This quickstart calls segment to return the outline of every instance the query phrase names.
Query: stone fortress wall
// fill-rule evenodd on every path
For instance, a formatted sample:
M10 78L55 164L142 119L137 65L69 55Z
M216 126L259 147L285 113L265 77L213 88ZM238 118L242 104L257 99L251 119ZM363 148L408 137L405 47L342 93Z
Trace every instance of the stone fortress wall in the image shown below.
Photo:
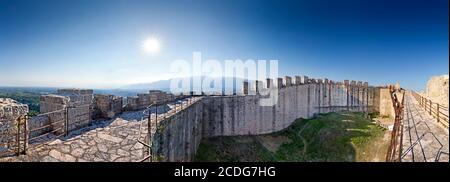
M367 82L359 82L346 80L342 82L336 82L325 79L311 79L305 76L295 76L293 82L291 77L280 78L274 81L268 78L265 82L257 81L250 85L247 81L243 83L243 90L238 95L226 96L205 96L200 101L160 122L160 126L154 132L152 142L154 158L159 161L192 161L202 137L225 136L248 135L266 134L282 130L288 127L298 118L311 118L320 113L347 111L355 111L368 113L379 112L383 115L390 115L392 104L386 101L388 88L369 86ZM278 99L276 104L272 106L261 106L259 102L267 97L259 94L266 90L275 88L278 92Z
M203 137L265 134L282 130L288 127L298 118L311 118L321 113L345 111L378 112L382 115L391 115L392 105L387 88L369 86L367 82L359 82L346 80L342 82L336 82L326 79L311 79L305 76L296 76L292 78L287 76L276 80L268 79L264 81L244 82L241 91L235 95L212 96L202 95L200 100L186 108L160 121L151 138L155 160L162 161L191 161ZM113 118L125 110L142 110L153 104L160 104L184 97L183 95L174 95L159 91L151 90L150 92L127 98L127 104L123 105L123 98L106 94L93 94L93 90L83 89L61 89L52 95L45 95L41 97L41 114L28 120L30 139L44 134L61 135L76 129L88 126L95 118ZM263 94L269 90L276 91L278 98L276 104L269 106L261 106L260 102L270 96Z

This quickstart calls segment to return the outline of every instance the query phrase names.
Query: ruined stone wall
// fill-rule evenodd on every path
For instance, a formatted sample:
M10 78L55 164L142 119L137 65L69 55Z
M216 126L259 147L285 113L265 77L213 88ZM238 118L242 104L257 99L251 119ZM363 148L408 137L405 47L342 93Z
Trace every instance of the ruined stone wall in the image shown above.
M157 104L164 103L170 101L174 99L174 96L165 92L158 90L150 90L150 95L149 95L151 103L155 103Z
M28 122L29 124L31 142L37 142L41 139L38 138L34 139L33 138L49 132L53 132L53 134L58 135L62 134L62 133L66 132L66 124L65 120L66 120L67 109L69 102L69 98L64 96L58 95L50 94L48 95L44 95L40 97L40 110L41 114L37 116L30 118Z
M63 96L51 94L47 95L44 95L40 96L40 113L46 113L59 110L65 110L69 102L69 98Z
M136 96L129 96L131 97L127 97L127 103L125 107L126 110L138 110L139 108L138 102L139 98Z
M135 96L127 97L127 104L125 109L131 111L144 109L146 108L152 103L150 99L150 94L144 93L140 93Z
M24 117L28 114L28 106L24 104L19 103L14 100L7 98L0 98L0 157L4 156L8 156L13 154L17 151L19 146L19 151L24 151L24 147L27 143L27 134L23 131L29 128L24 124L25 120ZM19 141L17 141L17 136L19 136Z
M75 130L86 126L90 124L92 120L91 118L93 102L93 90L87 89L59 89L56 94L45 95L41 96L40 103L40 108L41 116L37 117L33 117L30 122L33 129L41 127L50 124L53 126L41 130L36 132L34 135L39 135L39 133L44 133L49 131L53 131L59 128L65 128L55 131L57 135L63 132ZM64 122L59 122L62 120Z
M121 113L122 113L122 105L123 107L122 101L122 97L120 97L108 94L95 94L94 97L94 106L95 104L94 112L96 112L98 118L112 118L117 115Z
M69 98L68 109L67 113L68 123L68 130L70 131L78 129L86 126L90 124L92 120L91 117L91 108L93 104L93 90L89 89L59 89L56 94L60 95L65 96Z
M160 104L168 102L175 100L175 96L172 94L167 93L159 90L150 90L149 93L141 93L136 96L127 97L127 104L125 108L127 110L139 110L147 108L149 105L154 104Z
M137 94L138 98L138 109L144 109L151 104L150 95L151 94L144 93L140 93L142 94Z
M42 141L46 138L40 137L44 134L51 132L51 134L58 136L65 133L66 131L65 123L66 119L66 114L67 114L65 109L61 110L59 110L42 114L32 117L28 120L30 143L33 143Z

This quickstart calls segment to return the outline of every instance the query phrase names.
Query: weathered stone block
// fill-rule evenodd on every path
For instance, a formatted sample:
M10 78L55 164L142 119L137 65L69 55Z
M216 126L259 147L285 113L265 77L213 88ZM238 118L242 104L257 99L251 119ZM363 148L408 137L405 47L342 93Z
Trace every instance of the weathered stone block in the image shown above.
M247 81L243 81L242 94L244 95L248 95L249 91L249 82Z
M368 82L364 82L363 86L366 88L368 88L369 84L368 86Z
M288 76L285 76L283 80L283 84L287 87L292 86L292 78Z
M97 110L100 116L98 117L107 118L112 118L118 114L122 113L122 97L106 94L96 94L95 96L94 94L95 106L95 110Z
M269 78L267 78L266 81L266 88L272 88L270 87L274 86L273 79Z
M297 85L301 85L302 83L301 77L299 76L295 76L294 79L294 84Z
M309 80L308 76L302 76L301 81L302 84L308 84L309 82Z
M277 80L276 87L279 88L283 88L284 87L283 82L283 78L277 78Z
M22 104L12 99L8 98L0 98L0 119L16 119L20 116L25 115L28 113L28 106L24 104Z
M349 84L349 80L344 80L344 83L347 87Z
M255 90L255 94L259 94L262 90L264 88L263 85L262 81L256 80L254 83L254 87L253 89Z

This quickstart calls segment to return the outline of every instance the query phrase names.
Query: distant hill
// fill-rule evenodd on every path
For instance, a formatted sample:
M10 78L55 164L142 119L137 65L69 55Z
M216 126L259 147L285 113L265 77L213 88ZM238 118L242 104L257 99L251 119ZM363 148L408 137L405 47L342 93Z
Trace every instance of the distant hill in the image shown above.
M168 79L170 80L162 80L154 82L148 83L142 83L126 85L122 87L118 88L121 90L140 90L144 91L153 90L157 90L170 91L170 84L173 79ZM234 88L232 84L226 84L226 81L230 80L230 81L234 79L233 77L224 77L222 78L223 84L223 88L232 89ZM234 84L235 82L236 84L235 90L240 90L242 87L242 83L244 79L240 78L235 78ZM215 77L207 77L203 76L202 79L203 80L207 78L215 79L213 78ZM192 82L193 78L199 78L197 77L190 77ZM213 90L218 92L221 90ZM184 78L180 78L178 79L182 79ZM204 88L207 86L203 86Z
M168 91L170 87L170 81L172 80L162 80L158 81L149 83L141 83L126 85L119 88L119 89L130 90L149 90L151 89Z

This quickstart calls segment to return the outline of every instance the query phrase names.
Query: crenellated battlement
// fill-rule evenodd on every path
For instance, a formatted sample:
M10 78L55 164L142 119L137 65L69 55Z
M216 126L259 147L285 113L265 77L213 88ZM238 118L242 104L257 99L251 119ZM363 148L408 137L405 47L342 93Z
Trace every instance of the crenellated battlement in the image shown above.
M272 88L285 89L291 87L297 87L301 85L309 85L314 84L318 86L321 85L327 85L327 87L340 88L343 86L346 86L346 89L361 88L368 88L369 86L368 82L365 82L352 80L336 81L330 80L327 78L321 79L317 79L311 78L307 76L294 76L293 79L289 76L280 77L275 79L269 78L262 80L255 80L251 82L246 80L242 82L242 91L237 95L258 95L262 93L262 91Z
M161 121L163 129L155 131L152 146L160 161L190 161L195 153L201 138L206 137L221 136L254 135L271 133L287 128L298 118L311 118L320 113L351 111L368 113L377 112L392 105L386 102L380 103L384 96L380 92L385 88L372 87L366 82L352 80L334 81L327 78L321 79L316 79L305 76L294 76L292 82L292 77L287 76L274 79L268 78L263 81L259 80L253 81L243 81L241 95L215 96L206 96L197 103ZM267 99L264 91L273 88L277 91L275 105L265 106L259 104L262 99ZM177 138L184 138L180 142Z

